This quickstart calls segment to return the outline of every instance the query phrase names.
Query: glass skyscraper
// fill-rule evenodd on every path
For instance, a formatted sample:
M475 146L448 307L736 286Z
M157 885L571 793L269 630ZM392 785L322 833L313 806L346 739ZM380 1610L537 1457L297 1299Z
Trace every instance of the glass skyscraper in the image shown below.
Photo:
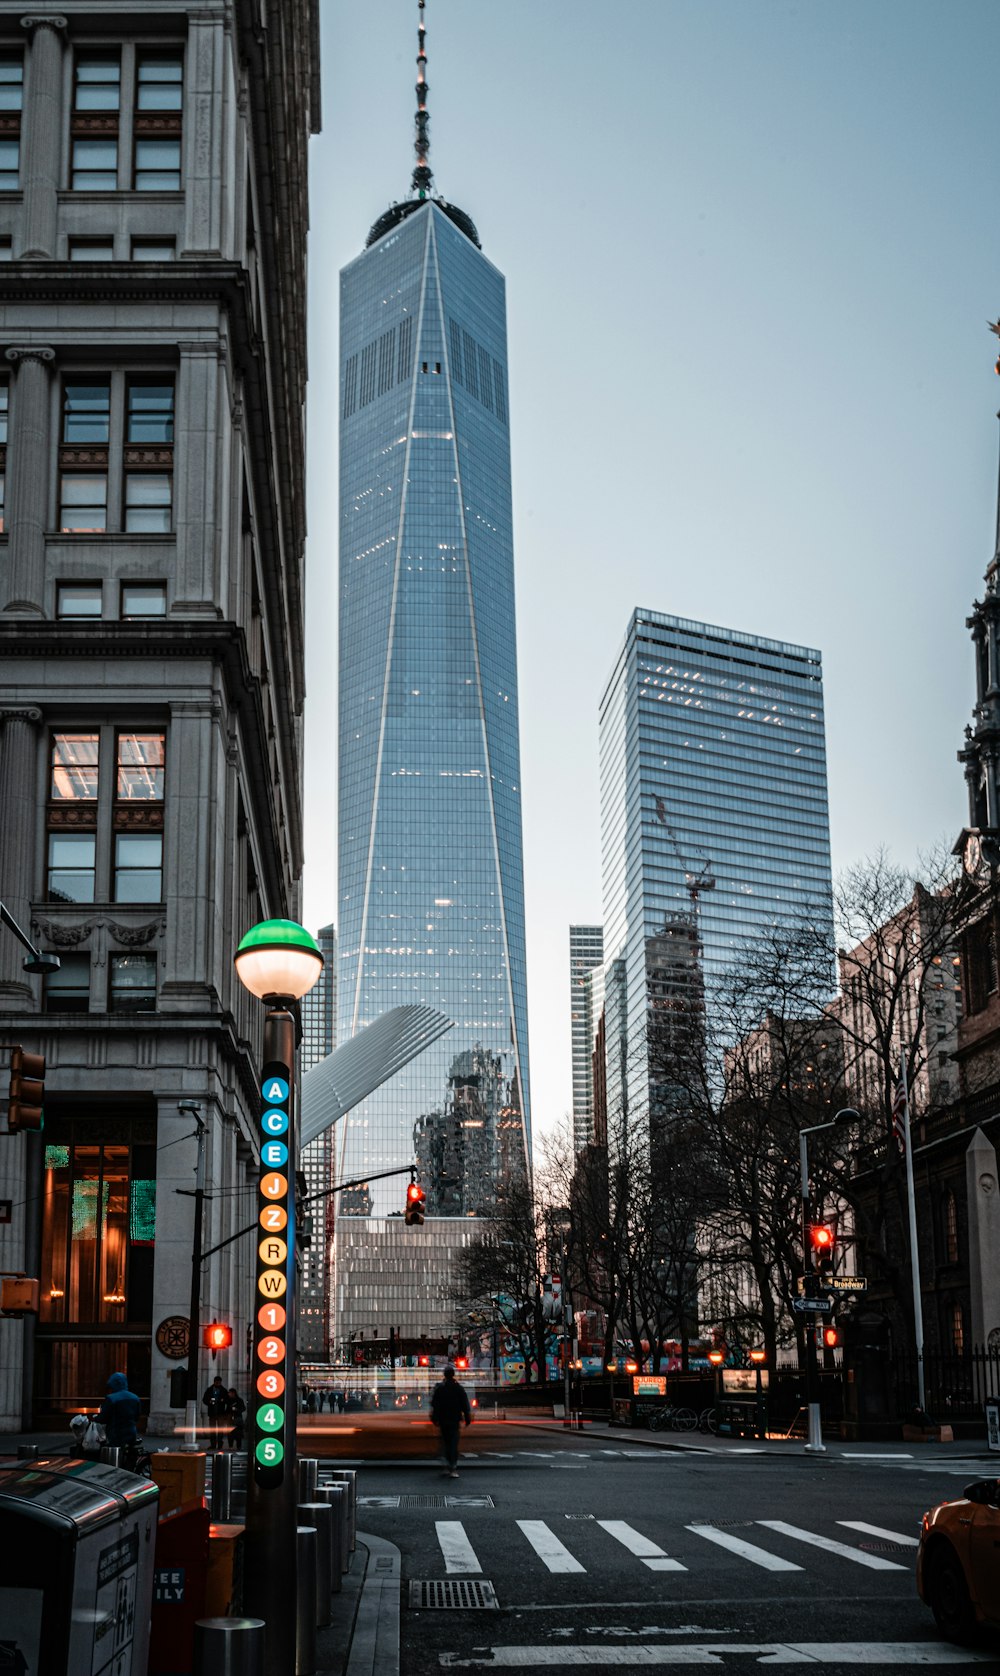
M833 918L821 655L816 650L638 609L632 616L600 705L600 741L603 881L606 971L616 970L625 1020L617 1020L631 1046L645 1039L648 1009L711 1007L712 979L735 963L742 948L775 922L810 923L827 938L833 955ZM647 1102L640 1057L630 1051L625 1072L608 1063L608 1109L622 1094L621 1075L627 1076L632 1104Z
M489 1216L505 1176L526 1167L530 1136L523 887L505 299L504 278L482 253L475 227L464 213L428 192L429 169L413 176L419 195L390 209L372 228L366 249L341 274L338 1041L343 1042L389 1008L412 1001L433 1004L455 1022L448 1034L342 1121L337 1140L338 1179L354 1180L415 1161L428 1198L425 1229L401 1226L405 1176L340 1196L337 1241L337 1332L438 1332L449 1324L455 1251L472 1236L475 1218Z
M603 927L598 925L571 925L569 931L573 1125L574 1148L578 1150L594 1140L594 1088L593 1061L595 1032L604 1000L603 971Z

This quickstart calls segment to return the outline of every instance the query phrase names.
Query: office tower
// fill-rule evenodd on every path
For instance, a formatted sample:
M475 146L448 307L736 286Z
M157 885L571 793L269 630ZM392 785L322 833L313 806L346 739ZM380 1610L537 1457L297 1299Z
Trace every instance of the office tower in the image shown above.
M603 926L570 925L570 970L571 1032L574 1148L578 1150L594 1138L594 1096L593 1063L594 1038L603 1001ZM600 990L595 988L595 977Z
M343 1042L387 1009L407 1001L433 1004L454 1021L454 1029L342 1122L338 1138L338 1173L353 1179L422 1160L429 1218L422 1231L401 1224L405 1178L372 1183L369 1197L338 1206L337 1253L338 1337L360 1330L439 1331L450 1323L455 1254L474 1234L473 1218L489 1215L507 1173L525 1168L530 1135L505 296L504 278L484 255L470 217L434 193L428 161L424 33L421 9L416 165L410 198L393 206L373 225L364 250L341 274L339 793L339 1040Z
M302 1243L302 1260L298 1306L297 1345L300 1356L311 1361L328 1359L331 1329L330 1294L332 1283L331 1259L335 1210L334 1195L315 1199L304 1208L310 1230ZM333 924L321 928L315 937L325 962L319 979L301 1002L302 1035L299 1066L303 1075L336 1049L336 933ZM307 1183L306 1196L320 1194L333 1183L335 1162L334 1135L332 1127L301 1151L301 1166Z
M600 704L600 749L606 972L616 971L615 1039L627 1041L627 1053L608 1057L608 1116L627 1101L636 1112L655 1100L642 1051L651 1019L677 1033L697 1031L703 1008L710 1009L712 983L764 929L778 922L812 924L830 942L832 983L832 900L821 659L815 650L637 609L632 617Z
M197 1121L206 1133L205 1251L254 1222L262 1010L233 975L233 951L255 920L299 914L303 676L303 431L308 138L318 119L317 4L281 1L193 0L152 11L71 0L51 13L4 7L0 25L4 261L0 265L1 368L7 495L0 575L0 880L4 903L62 965L45 984L24 974L17 943L0 931L0 1039L48 1055L44 1132L0 1142L0 1197L13 1207L0 1229L0 1266L40 1277L39 1318L0 1321L0 1428L44 1421L51 1431L98 1398L116 1368L151 1407L150 1430L173 1430L169 1373L187 1364ZM202 1323L216 1317L233 1327L233 1344L211 1368L243 1389L256 1250L248 1235L203 1261Z

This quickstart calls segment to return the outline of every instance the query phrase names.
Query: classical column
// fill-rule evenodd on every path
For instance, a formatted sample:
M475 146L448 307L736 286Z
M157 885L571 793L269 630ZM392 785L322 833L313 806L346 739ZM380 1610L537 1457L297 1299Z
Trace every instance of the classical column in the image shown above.
M996 1151L981 1128L977 1128L966 1153L966 1171L968 1218L968 1248L971 1300L970 1337L974 1345L986 1345L992 1333L1000 1333L1000 1199Z
M43 719L40 709L27 707L0 709L0 880L5 905L24 931L29 930L31 900L35 893L34 871L37 829L37 731ZM23 953L11 934L4 931L3 959L0 963L0 1010L35 1011L32 981L22 970Z
M30 32L31 42L26 81L29 95L23 118L21 157L24 195L23 258L54 259L56 255L57 213L62 125L61 118L63 33L67 27L67 17L56 14L27 14L20 19L22 27Z
M11 393L11 415L7 487L9 550L7 596L1 611L6 614L44 617L45 543L50 465L48 442L49 368L55 357L51 347L15 346L6 350L6 360L17 370Z

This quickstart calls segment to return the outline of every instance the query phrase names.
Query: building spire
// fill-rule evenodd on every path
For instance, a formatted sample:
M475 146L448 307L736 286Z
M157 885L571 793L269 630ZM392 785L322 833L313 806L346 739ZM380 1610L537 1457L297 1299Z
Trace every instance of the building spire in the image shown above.
M418 44L416 93L417 97L417 110L415 114L415 130L414 149L417 161L412 174L411 189L423 200L428 194L434 178L428 160L430 144L428 129L429 117L427 106L426 51L425 0L419 0Z

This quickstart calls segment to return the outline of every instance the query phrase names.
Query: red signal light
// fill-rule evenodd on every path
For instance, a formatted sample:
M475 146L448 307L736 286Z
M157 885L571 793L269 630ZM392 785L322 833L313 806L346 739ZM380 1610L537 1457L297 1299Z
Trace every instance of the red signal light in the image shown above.
M429 1367L429 1357L425 1355L421 1355L418 1359L418 1363L419 1367Z
M826 1252L832 1250L834 1243L834 1233L830 1226L822 1224L812 1226L810 1230L811 1241L815 1250Z
M233 1338L232 1328L226 1324L218 1322L212 1322L205 1327L203 1333L203 1344L214 1352L231 1346Z
M411 1181L407 1189L404 1217L407 1226L420 1225L424 1222L426 1199L426 1194L417 1182Z
M823 1328L823 1343L825 1347L831 1349L835 1348L839 1345L840 1339L839 1330L834 1326L830 1325Z
M468 1367L468 1360L464 1357L457 1357L454 1363L456 1370L466 1371Z

